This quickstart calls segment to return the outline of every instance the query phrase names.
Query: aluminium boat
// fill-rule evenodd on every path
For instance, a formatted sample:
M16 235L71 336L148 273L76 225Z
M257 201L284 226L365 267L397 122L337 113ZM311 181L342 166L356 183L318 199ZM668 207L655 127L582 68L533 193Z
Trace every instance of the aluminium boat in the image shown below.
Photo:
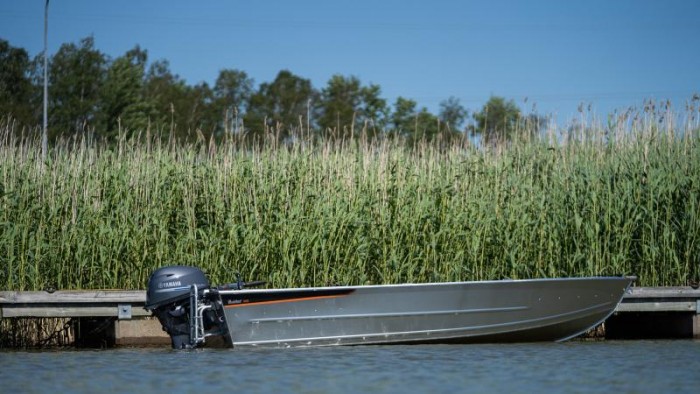
M150 276L145 308L153 312L171 338L173 348L193 348L203 346L209 337L220 336L228 347L297 347L343 345L502 342L563 341L579 335L598 325L611 315L635 278L631 277L602 277L512 280L417 284L321 287L284 289L256 289L250 287L261 284L240 282L216 287L210 285L204 273L195 267L173 266L158 269Z

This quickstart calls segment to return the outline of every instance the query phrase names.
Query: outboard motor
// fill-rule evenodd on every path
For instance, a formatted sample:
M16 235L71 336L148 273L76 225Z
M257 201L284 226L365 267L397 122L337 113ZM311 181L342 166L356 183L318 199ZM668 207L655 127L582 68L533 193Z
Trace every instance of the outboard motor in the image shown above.
M188 348L196 346L200 329L203 334L205 328L209 328L224 320L217 316L216 308L206 307L202 308L198 304L208 302L204 296L210 288L210 284L204 273L196 267L182 266L170 266L157 269L150 277L148 283L145 309L153 312L171 338L172 348L177 349ZM225 323L220 325L225 328Z

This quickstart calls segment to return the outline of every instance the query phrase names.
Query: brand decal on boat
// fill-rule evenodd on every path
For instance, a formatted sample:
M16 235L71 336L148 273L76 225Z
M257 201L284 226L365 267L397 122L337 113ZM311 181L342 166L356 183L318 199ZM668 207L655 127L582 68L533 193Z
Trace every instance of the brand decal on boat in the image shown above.
M336 298L346 296L352 293L354 289L314 289L310 290L288 291L275 292L277 291L272 291L264 293L248 294L245 296L248 298L242 298L240 294L222 294L222 301L226 308L242 307L255 305L272 304L292 302L298 302Z
M160 288L174 287L181 286L181 281L172 281L168 282L163 282L158 285L159 289Z

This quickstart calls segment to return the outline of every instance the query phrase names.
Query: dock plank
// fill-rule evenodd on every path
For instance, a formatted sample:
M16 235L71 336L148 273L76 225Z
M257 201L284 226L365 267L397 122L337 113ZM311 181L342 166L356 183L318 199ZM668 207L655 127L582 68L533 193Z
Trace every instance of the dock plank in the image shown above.
M42 291L0 291L0 317L102 317L119 316L119 305L127 304L131 306L131 316L150 316L152 313L143 309L146 298L146 291L142 290L69 290L50 293Z
M696 312L697 306L697 301L683 301L679 302L621 302L616 309L616 312Z
M19 303L32 304L76 303L112 302L121 303L145 303L146 295L146 290L70 290L68 291L58 291L51 293L43 291L0 291L0 304L15 304Z
M45 317L49 318L62 317L115 317L119 316L119 309L117 305L110 306L90 305L83 305L77 306L66 306L58 305L50 307L24 306L2 306L0 313L0 317L6 318L17 317ZM131 308L131 317L150 316L153 314L142 308Z
M695 289L689 286L685 287L631 287L628 293L625 295L623 300L642 298L691 298L700 299L700 288Z

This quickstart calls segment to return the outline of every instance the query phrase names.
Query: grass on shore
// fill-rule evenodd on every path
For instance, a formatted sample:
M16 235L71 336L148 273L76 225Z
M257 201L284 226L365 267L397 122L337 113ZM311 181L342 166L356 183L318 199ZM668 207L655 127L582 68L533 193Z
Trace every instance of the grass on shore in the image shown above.
M124 138L109 147L80 137L54 145L43 163L38 139L18 137L9 124L0 128L0 288L10 290L111 288L143 289L152 270L165 265L194 265L203 268L215 284L234 280L233 272L240 271L245 278L267 280L273 286L314 286L332 284L364 284L628 274L639 276L638 285L678 285L700 278L700 144L696 113L688 114L682 123L652 111L622 115L606 126L581 123L579 129L562 135L555 132L494 147L476 147L466 140L443 144L423 142L412 147L391 139L310 142L301 138L286 146L271 143L244 149L234 140L179 145L151 137Z

